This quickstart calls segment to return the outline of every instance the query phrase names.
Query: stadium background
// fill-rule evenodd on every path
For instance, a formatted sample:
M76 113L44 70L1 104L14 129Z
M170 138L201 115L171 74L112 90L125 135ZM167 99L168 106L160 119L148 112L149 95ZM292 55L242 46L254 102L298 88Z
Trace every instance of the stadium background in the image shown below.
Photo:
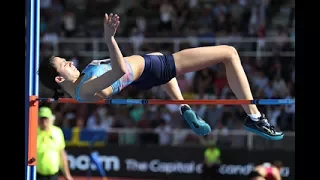
M80 70L93 59L102 59L108 57L108 50L103 41L103 14L112 12L119 14L121 22L116 37L124 56L134 54L142 54L155 51L170 53L186 48L211 45L226 44L234 46L238 51L249 80L255 98L294 98L295 70L295 57L294 0L130 0L41 0L41 31L40 60L46 59L52 55L62 56L73 61ZM71 172L76 177L87 177L89 168L88 156L91 150L90 144L95 141L93 149L98 150L103 159L102 163L109 177L160 179L200 179L201 167L204 149L213 141L221 151L222 161L219 171L222 179L242 179L252 169L253 165L267 161L282 160L286 168L282 173L284 179L294 180L295 106L263 106L259 107L276 127L286 132L284 140L278 142L268 141L242 130L242 123L246 115L240 106L201 105L192 107L212 126L213 133L204 137L197 136L191 132L174 105L157 106L145 105L101 105L75 104L41 104L51 106L55 115L54 123L63 129L67 143ZM223 65L217 65L206 69L177 77L180 86L186 99L235 99L228 86ZM126 88L116 98L156 98L169 99L159 87L148 91L137 91L131 88ZM51 97L53 93L40 84L39 97ZM149 167L145 168L144 163L150 164L158 159L164 168L153 169ZM94 167L91 173L91 177L100 177ZM180 168L171 168L174 163ZM186 163L184 167L181 163Z

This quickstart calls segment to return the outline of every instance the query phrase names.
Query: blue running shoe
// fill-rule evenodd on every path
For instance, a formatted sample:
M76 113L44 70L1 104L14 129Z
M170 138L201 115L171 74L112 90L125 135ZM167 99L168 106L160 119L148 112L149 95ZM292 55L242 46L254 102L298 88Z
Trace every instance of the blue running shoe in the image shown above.
M270 140L282 140L284 135L283 132L277 132L274 127L275 126L270 125L264 114L262 114L258 121L254 121L248 116L245 121L244 126L245 129L263 137Z
M192 129L197 135L206 135L211 132L211 127L203 120L192 110L190 106L186 105L183 105L180 109L180 113L182 114L184 118Z

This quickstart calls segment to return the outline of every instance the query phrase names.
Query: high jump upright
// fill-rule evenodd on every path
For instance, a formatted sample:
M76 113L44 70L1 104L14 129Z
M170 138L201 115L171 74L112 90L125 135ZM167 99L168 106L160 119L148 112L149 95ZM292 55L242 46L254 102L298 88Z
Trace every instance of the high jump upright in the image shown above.
M39 64L39 42L40 34L39 30L40 22L40 0L26 0L26 21L27 19L26 28L26 46L25 87L25 180L36 180L36 166L37 136L38 114L38 101L34 101L38 96L38 77L37 72Z

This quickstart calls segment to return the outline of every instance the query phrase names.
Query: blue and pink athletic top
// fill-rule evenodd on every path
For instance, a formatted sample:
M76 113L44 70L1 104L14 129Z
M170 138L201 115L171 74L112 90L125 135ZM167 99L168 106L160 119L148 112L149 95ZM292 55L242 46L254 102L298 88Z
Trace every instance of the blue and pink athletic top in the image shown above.
M80 73L84 74L82 79L79 84L76 90L76 100L78 101L82 101L79 95L79 90L82 84L89 79L94 76L98 77L112 69L112 67L110 59L106 59L102 60L94 60L89 64L85 67L85 69ZM127 72L119 79L111 85L113 92L111 96L119 92L124 88L132 83L133 79L134 76L133 71L129 63L125 60L127 68Z

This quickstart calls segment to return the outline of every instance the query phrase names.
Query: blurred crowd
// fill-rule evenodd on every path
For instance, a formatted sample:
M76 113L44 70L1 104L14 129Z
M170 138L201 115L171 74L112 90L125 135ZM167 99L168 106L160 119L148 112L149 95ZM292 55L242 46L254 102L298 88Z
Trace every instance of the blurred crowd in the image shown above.
M121 25L117 36L131 38L132 44L119 44L124 55L131 55L136 50L151 52L153 51L172 52L174 48L169 44L156 44L150 45L142 41L146 37L184 37L189 38L190 42L181 45L180 49L208 45L215 45L215 43L200 43L193 39L224 37L235 39L243 37L252 37L261 38L260 45L253 43L244 45L240 43L229 44L237 48L241 57L242 63L249 80L252 90L255 99L284 98L295 98L295 74L294 57L281 56L281 52L288 51L294 52L294 44L287 40L294 38L294 9L290 9L292 12L287 23L278 26L273 36L277 38L277 42L267 43L263 42L264 37L268 37L268 28L271 24L275 7L279 1L275 0L217 0L213 1L189 0L132 0L130 6L120 15ZM55 113L55 124L64 128L78 127L96 130L103 130L108 131L112 128L151 128L163 134L168 133L175 129L189 128L179 113L177 105L165 105L161 106L149 105L111 105L65 104L50 104ZM41 41L41 52L48 51L58 38L97 37L102 37L103 25L95 26L93 22L89 23L90 1L45 0L41 2ZM223 63L197 72L188 73L177 78L185 99L236 99L228 84ZM242 129L242 125L246 115L240 106L204 105L192 106L201 118L207 121L213 129L219 129L227 132L233 129ZM285 106L259 106L260 111L265 113L270 121L275 127L284 131L294 131L295 106L290 104ZM154 98L165 99L169 98L162 89L156 88L146 91L138 91L130 87L114 97L118 98ZM73 61L81 71L91 59L79 56L75 47L70 47L75 53L66 57ZM258 47L269 50L274 55L258 57L241 55L242 49L256 51ZM52 97L52 93L40 85L40 97ZM171 139L164 136L160 140L162 144L170 143ZM41 59L45 59L49 56L41 54ZM109 6L104 12L112 12ZM109 5L117 1L108 0ZM86 46L83 48L88 49L93 48ZM101 25L101 13L99 16Z

